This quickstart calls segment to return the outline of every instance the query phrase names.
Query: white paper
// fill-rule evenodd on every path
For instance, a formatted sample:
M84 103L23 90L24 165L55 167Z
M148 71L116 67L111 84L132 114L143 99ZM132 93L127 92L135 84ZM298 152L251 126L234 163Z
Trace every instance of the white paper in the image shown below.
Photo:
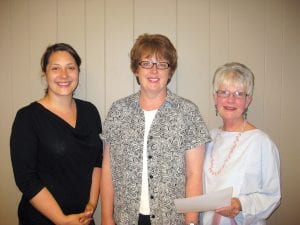
M232 187L229 187L222 190L215 192L193 197L188 198L176 199L174 200L177 212L179 213L194 212L202 212L214 210L223 207L231 205L231 201L233 189Z

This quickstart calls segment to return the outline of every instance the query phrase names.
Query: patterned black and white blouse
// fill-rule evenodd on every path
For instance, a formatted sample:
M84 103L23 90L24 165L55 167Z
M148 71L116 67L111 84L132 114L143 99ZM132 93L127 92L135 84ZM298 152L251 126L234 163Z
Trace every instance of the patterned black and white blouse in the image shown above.
M149 189L151 220L151 225L182 225L184 219L182 214L178 214L175 210L174 199L185 197L185 151L210 141L209 133L205 124L196 105L190 101L174 94L168 89L166 100L158 110L153 121L149 132L147 145L148 161ZM140 201L142 177L143 140L145 123L144 113L139 104L139 92L124 98L113 103L103 126L103 130L102 139L109 145L110 153L110 160L113 180L114 194L114 217L117 224L132 225L137 223Z

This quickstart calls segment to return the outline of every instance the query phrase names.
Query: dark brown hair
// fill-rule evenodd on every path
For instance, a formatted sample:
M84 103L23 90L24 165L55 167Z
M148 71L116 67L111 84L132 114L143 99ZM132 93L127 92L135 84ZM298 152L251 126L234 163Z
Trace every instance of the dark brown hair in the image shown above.
M71 45L64 43L58 43L48 46L41 59L41 66L42 72L46 73L46 69L49 61L50 56L55 52L60 51L65 51L69 53L74 59L78 67L79 72L80 71L81 59L77 52L76 51Z

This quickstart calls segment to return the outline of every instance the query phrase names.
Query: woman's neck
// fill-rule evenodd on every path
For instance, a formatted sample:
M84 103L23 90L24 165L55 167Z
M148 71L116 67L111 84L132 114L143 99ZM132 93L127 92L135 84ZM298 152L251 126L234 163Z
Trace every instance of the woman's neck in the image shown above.
M67 96L63 97L55 97L47 95L48 96L46 96L40 100L38 102L50 111L55 114L61 118L74 128L76 127L77 113L76 103L74 99Z
M141 91L140 98L140 100L139 98L141 108L148 111L157 109L162 105L166 98L167 94L167 92L153 93L146 93Z
M43 98L38 101L40 103L46 107L52 109L56 111L57 110L64 112L64 111L67 112L74 108L75 104L73 97L67 96L58 96L60 97L50 95L48 94Z
M246 127L247 121L243 118L240 119L236 121L223 121L223 125L222 129L225 131L236 132L240 131L244 131L245 129L245 125Z

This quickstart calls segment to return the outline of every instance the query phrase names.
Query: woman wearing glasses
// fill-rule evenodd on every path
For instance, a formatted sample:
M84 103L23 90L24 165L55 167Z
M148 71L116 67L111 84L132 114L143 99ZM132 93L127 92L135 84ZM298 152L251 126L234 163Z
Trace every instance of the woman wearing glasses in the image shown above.
M233 197L229 206L215 210L214 212L207 212L203 214L203 225L261 225L265 224L265 220L279 204L280 198L280 183L279 156L277 148L267 134L257 128L246 120L247 110L253 98L254 76L251 70L244 65L239 63L228 63L218 68L215 73L213 79L214 99L216 110L216 114L222 118L224 124L219 128L211 130L212 142L207 145L204 167L204 189L205 193L214 192L229 187L233 187Z
M134 94L114 102L103 125L103 133L102 137L105 143L102 170L101 192L102 224L107 225L119 224L170 225L198 224L198 213L176 214L174 199L202 194L202 183L201 178L205 144L210 138L205 124L195 104L172 93L167 87L177 66L177 55L176 50L168 38L162 35L153 35L145 34L138 37L131 51L131 68L141 89Z

